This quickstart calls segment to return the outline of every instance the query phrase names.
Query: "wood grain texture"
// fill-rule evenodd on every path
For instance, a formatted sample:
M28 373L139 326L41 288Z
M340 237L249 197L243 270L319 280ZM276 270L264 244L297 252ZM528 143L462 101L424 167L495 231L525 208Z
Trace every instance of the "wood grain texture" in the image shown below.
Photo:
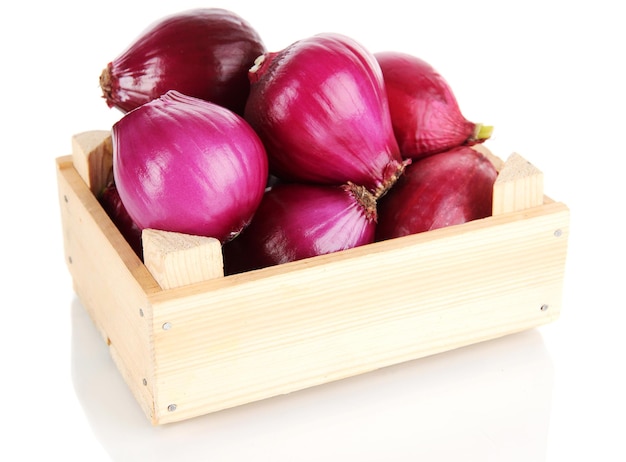
M111 221L73 166L71 156L57 159L57 174L66 263L72 277L75 291L109 348L116 365L147 416L152 420L154 396L154 362L152 338L152 313L147 294L160 290L159 286Z
M541 206L544 202L543 173L536 167L517 153L512 153L502 166L494 185L493 196L492 213L495 215L523 210L533 207Z
M177 420L289 392L527 329L552 321L559 315L567 238L568 210L559 202L530 214L521 213L504 220L493 218L339 253L327 258L315 258L271 270L262 270L238 278L231 277L150 295L155 326L170 325L170 329L155 329L156 376L161 384L155 410L161 423ZM176 404L176 413L166 412L169 404Z
M223 277L220 253L214 242L156 231L147 233L148 265L139 259L100 206L90 188L75 167L76 155L56 159L65 253L75 290L108 345L115 363L150 421L155 425L173 422L332 381L524 330L555 320L559 316L569 231L569 211L566 205L543 196L541 172L515 156L503 162L483 147L501 173L498 195L506 205L492 216L480 220L255 271ZM92 174L89 169L102 167L107 162L87 162L86 178L104 178L106 173ZM83 152L100 149L80 147Z
M88 131L77 134L72 137L72 159L76 170L95 196L98 196L112 177L112 153L111 132L103 130L96 130L92 131Z
M144 263L163 289L168 289L224 276L223 262L221 244L219 240L210 237L198 236L152 229L143 229L142 236Z

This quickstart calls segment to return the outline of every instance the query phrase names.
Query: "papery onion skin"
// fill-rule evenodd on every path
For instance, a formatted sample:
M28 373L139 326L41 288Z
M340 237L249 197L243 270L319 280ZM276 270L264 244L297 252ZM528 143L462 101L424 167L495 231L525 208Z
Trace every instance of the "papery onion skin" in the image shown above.
M335 252L352 248L373 242L375 236L376 216L376 206L372 195L363 188L355 185L316 185L297 183L282 183L268 189L250 225L236 238L224 246L225 270L227 274L262 268Z
M403 156L408 158L417 159L461 145L469 146L483 142L491 136L492 127L468 121L462 113L457 100L448 82L427 62L413 55L396 51L385 51L374 54L382 71L388 98L394 132Z
M463 223L490 216L492 212L493 186L497 176L497 171L491 162L482 154L468 146L460 146L419 160L408 166L403 175L385 197L378 202L379 217L376 234L377 241L400 237Z
M142 259L143 257L142 231L132 219L128 213L120 197L114 181L110 181L105 187L98 197L98 199L104 210L137 255Z
M266 146L272 173L286 181L326 184L343 184L349 181L366 187L374 192L389 186L401 172L404 165L393 133L386 94L380 69L373 55L355 40L340 34L326 33L299 40L279 52L268 52L260 58L250 72L251 89L244 115L247 121L254 127Z
M268 176L267 157L262 143L251 127L239 116L227 109L209 102L170 91L164 95L126 114L112 128L114 179L121 198L129 214L141 229L150 228L213 237L224 243L237 235L250 221L263 196Z
M142 32L128 48L106 66L100 77L100 84L108 106L127 112L171 90L176 90L184 94L214 102L242 115L249 90L248 71L257 57L266 51L263 41L257 31L245 20L231 11L218 8L198 8L177 13L163 18L155 22Z

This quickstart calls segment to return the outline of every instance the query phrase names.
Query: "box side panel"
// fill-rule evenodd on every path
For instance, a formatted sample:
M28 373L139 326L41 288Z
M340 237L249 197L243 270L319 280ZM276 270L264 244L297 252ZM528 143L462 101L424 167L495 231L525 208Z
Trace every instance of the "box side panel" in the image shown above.
M72 276L75 291L108 345L112 356L118 368L147 415L152 420L153 408L153 356L151 328L151 309L148 303L147 292L158 290L158 286L103 210L87 186L74 169L70 158L59 158L57 162L58 188L63 230L64 247L67 266Z
M155 375L159 392L155 405L157 423L171 422L289 392L531 328L552 321L559 315L568 236L569 210L559 202L535 208L377 244L328 257L289 264L289 271L274 268L158 293L151 296L154 320Z

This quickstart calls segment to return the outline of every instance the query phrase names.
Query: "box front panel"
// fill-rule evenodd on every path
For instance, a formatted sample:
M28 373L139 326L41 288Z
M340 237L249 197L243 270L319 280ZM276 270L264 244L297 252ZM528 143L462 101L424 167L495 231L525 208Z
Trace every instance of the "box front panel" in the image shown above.
M562 203L551 203L544 206L409 237L267 270L157 293L150 297L154 308L155 374L159 391L155 412L160 423L175 421L323 383L538 326L559 316L570 212Z

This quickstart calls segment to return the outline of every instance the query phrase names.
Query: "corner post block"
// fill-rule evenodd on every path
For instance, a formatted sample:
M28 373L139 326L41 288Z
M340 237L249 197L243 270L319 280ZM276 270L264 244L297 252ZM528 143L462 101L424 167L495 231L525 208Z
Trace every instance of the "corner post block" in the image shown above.
M219 240L211 237L206 237L152 229L143 229L142 234L143 251L145 265L158 283L162 289L169 289L224 276L221 244Z
M504 163L495 182L493 190L493 200L492 211L493 215L498 215L506 213L519 211L538 206L543 205L544 201L543 173L520 155L516 153L512 153Z
M106 130L95 130L77 134L72 137L72 159L74 167L90 189L97 198L110 179L112 168L112 147L111 132Z

